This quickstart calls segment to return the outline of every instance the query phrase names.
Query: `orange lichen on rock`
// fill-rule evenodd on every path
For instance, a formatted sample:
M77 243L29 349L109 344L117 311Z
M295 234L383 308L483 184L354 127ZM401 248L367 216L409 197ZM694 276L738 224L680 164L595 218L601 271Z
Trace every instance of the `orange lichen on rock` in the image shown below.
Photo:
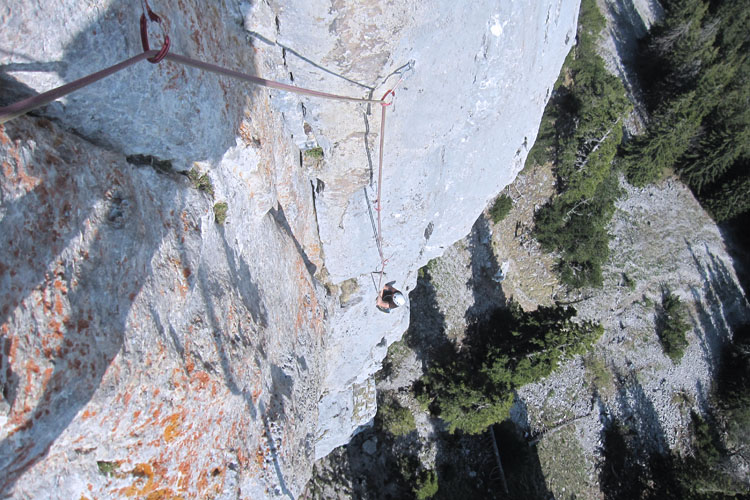
M60 295L56 295L55 298L55 312L56 312L58 316L62 316L63 312L63 304Z
M30 191L40 184L41 179L28 174L25 167L26 162L22 160L21 154L22 148L20 141L16 142L16 147L13 146L8 139L8 142L3 141L3 146L7 146L7 153L13 160L15 166L7 162L4 162L3 169L7 179L11 180L25 190Z
M6 161L3 161L2 165L3 169L3 173L6 178L10 178L12 176L13 170L12 166Z
M134 482L129 486L122 488L119 492L124 495L130 497L134 497L150 499L163 499L172 498L172 491L166 488L157 489L158 485L154 478L154 472L152 466L147 463L140 463L135 465L130 474L134 478Z
M181 476L178 481L178 485L181 490L186 490L190 486L191 474L191 467L189 461L184 461L178 466L178 470Z
M182 422L182 415L179 413L175 413L165 419L163 423L168 423L164 430L163 437L164 435L164 440L168 443L174 440L179 434L179 428Z
M256 405L261 394L262 394L262 390L261 381L258 372L258 378L256 378L256 379L251 392L252 400L253 404Z
M245 452L241 447L237 451L237 461L242 469L246 468L249 462L249 458Z
M168 488L164 488L157 490L150 493L144 498L147 500L174 500L182 497L175 496L173 492Z
M131 472L131 475L144 478L152 479L153 475L153 469L151 465L147 463L140 463L135 465L135 466Z
M33 359L28 359L26 362L26 380L27 388L31 387L33 375L31 374L40 374L40 369Z
M194 373L191 378L191 383L196 390L203 390L207 386L210 381L210 377L208 373L202 370L199 370Z
M199 476L199 478L196 485L199 492L200 491L205 491L208 485L208 475L206 471L202 471Z
M49 367L45 369L45 370L42 377L42 391L46 390L47 385L54 371L54 367Z
M171 383L175 389L183 389L187 382L187 379L185 375L186 370L176 367L172 370L171 379Z
M53 285L55 289L59 290L61 293L66 294L68 290L67 287L64 282L63 283L60 279L56 279Z
M247 121L243 120L239 127L238 133L240 137L247 146L253 145L255 143L252 131L252 126Z

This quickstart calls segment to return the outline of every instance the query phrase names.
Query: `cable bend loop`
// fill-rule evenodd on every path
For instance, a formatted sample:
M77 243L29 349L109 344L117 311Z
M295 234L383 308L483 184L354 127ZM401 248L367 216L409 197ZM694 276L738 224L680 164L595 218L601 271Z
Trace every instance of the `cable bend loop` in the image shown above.
M164 35L164 41L162 46L156 55L147 59L151 63L156 64L160 62L167 54L169 50L171 42L160 17L147 7L148 16L148 20L145 13L141 13L140 24L140 33L142 45L144 52L148 52L151 50L149 42L147 25L149 20L158 23L161 28Z

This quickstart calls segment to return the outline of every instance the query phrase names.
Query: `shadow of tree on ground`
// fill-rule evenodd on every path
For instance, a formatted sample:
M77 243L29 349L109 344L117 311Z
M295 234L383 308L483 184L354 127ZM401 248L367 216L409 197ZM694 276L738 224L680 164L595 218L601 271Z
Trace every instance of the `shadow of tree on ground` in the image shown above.
M655 408L645 392L635 372L626 373L615 373L620 387L617 399L623 418L605 417L604 425L601 432L601 461L598 465L600 488L606 500L628 500L636 498L681 498L681 490L678 484L672 454ZM600 408L600 414L607 416L608 412Z

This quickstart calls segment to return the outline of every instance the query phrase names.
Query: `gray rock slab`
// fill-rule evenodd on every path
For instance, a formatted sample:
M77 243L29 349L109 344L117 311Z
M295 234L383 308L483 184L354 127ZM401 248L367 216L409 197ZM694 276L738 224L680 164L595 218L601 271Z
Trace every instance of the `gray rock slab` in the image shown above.
M305 8L316 13L301 17L289 2L277 2L278 44L305 53L303 59L286 50L284 71L293 74L295 84L361 96L381 96L398 78L386 76L413 60L415 68L397 90L394 104L387 109L381 217L387 278L407 292L415 286L417 269L468 233L481 210L522 169L528 149L533 145L543 109L566 54L574 42L578 2L474 2L470 4L439 2L405 2L395 6L341 4L335 1L332 9L323 8L328 2L309 2ZM380 110L362 105L283 96L274 100L291 130L301 130L306 122L328 155L317 175L326 186L315 198L318 226L330 279L336 284L356 277L363 298L358 306L343 309L332 318L326 383L320 405L321 417L316 455L321 457L367 421L351 420L351 411L342 411L342 400L352 400L352 387L378 370L387 345L398 338L408 325L407 311L385 316L372 309L378 287L372 285L371 273L381 265L373 233L377 192ZM304 60L317 60L326 72Z
M379 264L370 215L376 191L380 112L377 106L321 100L259 89L169 62L153 65L144 62L37 111L39 118L21 119L2 128L3 192L0 215L3 243L3 337L13 402L0 418L0 467L7 491L20 498L55 491L59 497L143 495L162 488L189 496L230 496L240 490L258 498L297 496L309 475L312 463L371 422L376 410L373 376L390 345L409 325L409 305L386 315L373 308L377 287L371 274ZM284 0L207 5L203 2L167 0L151 4L163 17L175 52L279 81L357 97L380 96L398 79L391 73L413 60L415 69L400 86L386 116L382 224L387 279L407 293L414 287L417 269L467 233L484 206L521 169L562 61L574 42L578 3L574 0L491 2L408 1L398 3ZM19 94L41 92L139 53L139 2L63 0L43 6L20 1L6 6L0 42L3 88ZM129 154L170 161L175 171L195 169L212 181L215 198L193 189L179 173L163 174L125 162ZM229 206L226 224L215 225L212 206L222 200ZM324 159L312 162L299 151L321 146ZM350 280L346 300L339 302L337 285ZM117 464L117 474L103 474L100 464Z

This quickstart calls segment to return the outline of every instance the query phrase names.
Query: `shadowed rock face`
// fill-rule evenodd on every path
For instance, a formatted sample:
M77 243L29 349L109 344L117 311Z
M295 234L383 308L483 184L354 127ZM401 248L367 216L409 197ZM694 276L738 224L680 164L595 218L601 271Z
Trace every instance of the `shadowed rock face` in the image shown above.
M157 67L148 63L139 63L103 81L81 90L48 107L46 112L98 144L130 154L145 154L173 160L180 169L189 168L194 160L218 161L234 141L242 112L246 92L211 75L165 61ZM0 37L0 72L40 92L94 72L142 52L139 30L140 4L124 0L109 0L95 3L67 0L43 8L24 2L17 2L7 7L9 14L3 16L6 29ZM252 52L237 24L238 11L230 4L225 8L207 7L200 1L158 2L153 6L164 18L175 52L254 72ZM159 48L161 33L158 28L150 30L152 47Z
M301 487L290 471L307 468L312 458L316 409L325 321L325 296L311 277L293 241L270 215L258 221L253 230L264 233L264 239L243 240L229 227L215 225L208 196L190 187L186 177L131 166L120 156L95 148L44 119L22 118L4 126L1 137L3 165L2 273L3 395L9 411L3 415L0 454L4 491L32 497L60 486L60 498L78 497L90 484L93 492L114 498L127 491L139 495L161 490L200 496L210 491L231 491L241 487L263 490L269 484L291 492ZM274 254L284 266L266 266L252 256ZM117 463L115 473L106 476L99 472L97 463Z
M408 306L386 316L373 307L376 292L371 273L379 263L370 216L376 189L380 110L357 104L324 101L256 89L171 63L140 64L0 128L0 384L0 491L11 496L75 498L161 495L206 496L296 497L309 476L312 463L371 421L376 406L372 376L390 345L408 326ZM203 1L164 1L151 5L164 18L175 52L284 82L354 96L380 96L398 77L386 77L413 59L414 66L388 110L382 216L387 277L406 293L415 286L417 268L467 233L489 199L516 176L534 139L545 102L574 37L578 3L573 0L490 2L409 1L387 6L375 2L277 1L206 6ZM22 2L8 7L0 40L0 81L3 98L44 91L140 52L137 2L65 0L38 10ZM214 199L177 172L193 168L209 175ZM218 200L228 203L227 223L216 225L212 208ZM321 146L324 158L313 160L299 151Z

